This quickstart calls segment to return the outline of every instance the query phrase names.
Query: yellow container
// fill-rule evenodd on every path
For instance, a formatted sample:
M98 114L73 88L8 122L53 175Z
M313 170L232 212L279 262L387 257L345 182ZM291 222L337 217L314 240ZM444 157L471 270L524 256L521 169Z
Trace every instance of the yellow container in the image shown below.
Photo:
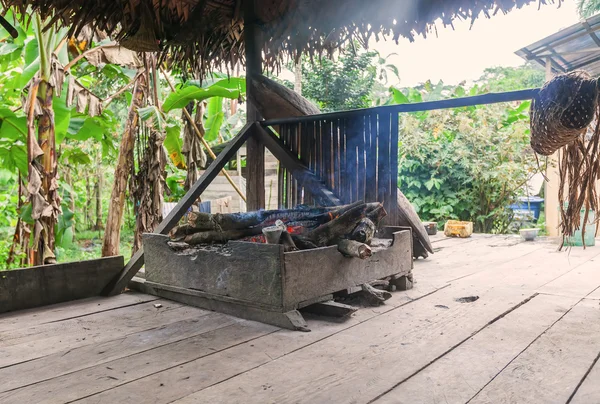
M450 237L454 237L467 238L471 236L473 232L473 223L471 222L458 221L454 220L450 220L445 223L444 232L445 236Z

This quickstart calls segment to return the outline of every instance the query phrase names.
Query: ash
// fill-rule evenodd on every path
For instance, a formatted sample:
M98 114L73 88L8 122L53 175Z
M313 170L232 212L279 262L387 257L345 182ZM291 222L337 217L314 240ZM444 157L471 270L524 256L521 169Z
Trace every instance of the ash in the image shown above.
M373 253L374 253L385 250L391 247L392 243L392 239L373 238L370 246Z
M167 243L170 248L174 251L176 255L183 256L193 256L197 255L200 251L209 252L226 256L232 256L232 251L228 244L205 244L193 245L193 246L183 242L173 242L169 241Z

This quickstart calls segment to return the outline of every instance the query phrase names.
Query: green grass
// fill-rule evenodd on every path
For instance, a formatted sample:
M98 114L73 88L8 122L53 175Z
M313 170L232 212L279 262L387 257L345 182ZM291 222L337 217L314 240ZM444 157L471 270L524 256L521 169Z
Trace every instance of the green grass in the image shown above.
M87 260L100 258L103 239L103 231L87 230L75 232L75 239L73 245L67 249L57 248L57 256L58 262L69 262ZM123 255L126 262L131 256L133 241L133 233L130 229L124 228L121 234L120 250L120 254Z

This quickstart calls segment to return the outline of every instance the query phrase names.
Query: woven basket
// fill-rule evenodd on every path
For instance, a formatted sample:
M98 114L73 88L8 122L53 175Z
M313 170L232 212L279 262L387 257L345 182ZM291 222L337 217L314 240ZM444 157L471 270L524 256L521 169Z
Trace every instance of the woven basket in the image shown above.
M598 92L597 81L584 71L576 71L559 75L546 83L533 101L531 107L531 146L539 154L547 156L551 155L559 149L574 142L578 138L585 133L588 127L594 119L598 100Z

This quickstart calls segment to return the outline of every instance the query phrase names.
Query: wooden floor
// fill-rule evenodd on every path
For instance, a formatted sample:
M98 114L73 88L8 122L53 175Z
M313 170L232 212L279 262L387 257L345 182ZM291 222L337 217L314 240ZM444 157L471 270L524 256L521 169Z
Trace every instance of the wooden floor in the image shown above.
M408 292L398 292L382 307L361 309L345 322L335 322L316 317L309 318L312 333L292 332L133 293L105 299L98 298L0 316L0 403L245 403L600 403L600 264L600 246L560 253L548 242L523 243L514 237L479 236L468 239L441 239L433 243L438 252L429 259L415 263L416 288Z

